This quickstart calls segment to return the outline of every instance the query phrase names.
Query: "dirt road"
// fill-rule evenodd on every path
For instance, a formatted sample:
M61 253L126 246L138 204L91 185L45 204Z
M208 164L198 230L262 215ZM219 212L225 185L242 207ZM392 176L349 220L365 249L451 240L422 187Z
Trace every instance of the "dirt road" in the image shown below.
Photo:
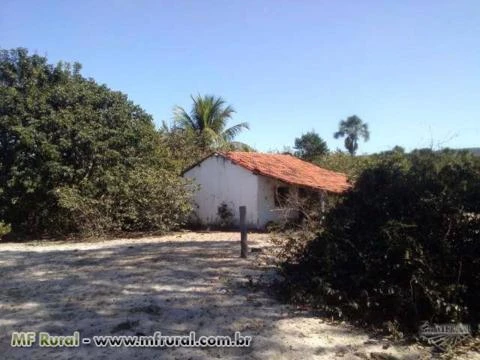
M344 325L334 325L279 303L269 294L268 285L275 273L264 261L271 250L267 234L249 234L250 245L265 250L246 259L239 259L239 235L234 233L187 233L166 236L79 243L52 243L0 244L0 357L11 359L208 359L215 358L238 359L367 359L375 352L390 354L402 359L419 359L426 351L414 345L384 347L385 343L371 338L360 330ZM54 335L68 335L78 330L82 338L98 335L152 335L156 330L165 335L187 335L191 331L196 331L197 335L231 335L237 331L253 337L252 346L243 348L97 348L93 344L70 348L47 348L34 345L30 348L11 348L10 343L12 331L48 332Z

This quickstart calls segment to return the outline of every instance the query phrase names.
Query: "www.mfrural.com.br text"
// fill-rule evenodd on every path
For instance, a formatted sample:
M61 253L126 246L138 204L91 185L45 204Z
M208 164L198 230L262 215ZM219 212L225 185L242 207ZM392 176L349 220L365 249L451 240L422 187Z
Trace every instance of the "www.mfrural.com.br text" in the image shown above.
M77 330L72 335L53 335L47 332L13 332L11 338L11 347L30 347L34 346L43 347L78 347L83 345L87 346L92 345L96 347L159 347L163 348L176 347L250 347L252 339L252 336L242 336L240 332L235 332L233 337L229 336L198 336L193 330L187 335L173 335L175 336L163 335L158 331L149 336L126 335L110 336L112 335L86 337L82 337Z

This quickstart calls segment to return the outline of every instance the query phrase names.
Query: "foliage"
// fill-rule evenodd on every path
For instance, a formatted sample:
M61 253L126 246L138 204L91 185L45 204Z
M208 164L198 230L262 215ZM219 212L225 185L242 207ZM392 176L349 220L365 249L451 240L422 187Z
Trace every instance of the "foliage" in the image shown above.
M323 192L307 188L298 188L297 191L290 191L281 207L283 211L284 217L268 224L267 230L271 235L271 239L277 247L275 256L282 261L289 262L291 261L296 262L296 257L305 250L309 244L318 234L323 229L326 213L335 206L340 199L340 195ZM293 217L292 211L299 215Z
M318 158L313 162L317 165L323 168L335 171L344 173L348 175L350 179L355 179L364 169L369 167L376 162L376 158L373 156L359 156L353 157L347 153L339 151L337 151L321 158Z
M370 135L367 123L363 123L363 122L358 116L354 115L347 118L346 120L342 120L339 125L339 130L333 135L336 139L340 137L345 137L345 147L352 156L354 156L358 148L358 142L361 137L366 141L368 141Z
M180 174L184 170L211 154L214 149L204 146L203 138L194 132L178 128L174 126L171 127L164 123L160 131L162 140L169 153L169 159ZM253 148L241 142L233 141L234 142L225 143L215 148L216 151L242 151L249 152L256 151Z
M322 195L318 191L302 188L297 191L291 191L282 207L286 215L293 209L298 213L298 217L293 219L288 216L281 220L274 223L269 224L268 231L272 233L272 240L278 246L277 257L287 262L291 260L295 261L295 256L304 250L311 240L315 239L319 231L323 225L325 212L337 202L338 196L325 193Z
M3 223L5 222L0 221L0 237L1 237L11 232L11 226L8 224Z
M295 156L299 157L307 161L312 161L316 158L326 155L329 151L326 142L313 130L304 134L299 138L295 138L295 150L296 148Z
M174 118L176 126L180 129L192 132L196 135L202 148L216 148L232 141L239 133L245 129L249 129L248 123L243 122L227 128L227 123L232 117L235 111L231 106L227 105L224 99L210 95L203 96L199 95L195 97L191 96L193 103L190 113L177 105L174 109Z
M217 211L217 215L219 219L219 226L222 228L227 228L232 226L233 224L233 218L234 216L232 211L228 205L224 202L222 202L218 208Z
M227 143L222 150L227 151L233 151L252 152L256 152L255 148L254 148L247 144L242 142L237 141L234 141Z
M422 319L435 322L468 321L478 322L480 311L480 192L480 160L466 153L451 151L436 153L429 150L418 150L409 155L388 156L362 172L354 186L337 205L327 214L323 228L318 227L317 237L303 249L291 254L284 265L288 298L295 302L305 302L340 316L345 316L376 324L385 322L398 323L402 330L414 330Z
M400 161L404 157L405 151L400 147L396 146L392 150L381 153L369 155L350 156L349 154L341 151L330 153L326 156L314 160L315 164L326 169L346 173L350 180L354 181L365 169L370 168L376 164L388 159L392 160L396 159Z
M165 123L161 131L162 142L168 150L169 154L169 160L173 163L179 174L188 167L196 163L200 160L211 154L212 150L208 148L203 147L201 139L193 132L173 127L168 127Z
M64 229L69 229L73 232L79 232L87 236L106 232L125 231L165 231L176 227L184 222L190 210L190 197L188 192L179 190L179 180L177 175L166 170L146 167L136 168L127 174L124 182L119 183L115 189L105 194L99 199L86 197L77 189L70 187L63 187L56 190L57 199L59 210L65 214L70 223L61 222L60 232Z
M121 93L114 91L80 75L79 63L50 65L45 57L29 55L25 48L0 52L0 183L3 187L0 193L0 218L11 224L13 232L33 234L62 234L89 229L93 231L166 229L178 223L186 210L183 201L187 195L186 187L175 175L178 171L160 134L155 130L151 116ZM181 199L177 202L171 194L176 194Z

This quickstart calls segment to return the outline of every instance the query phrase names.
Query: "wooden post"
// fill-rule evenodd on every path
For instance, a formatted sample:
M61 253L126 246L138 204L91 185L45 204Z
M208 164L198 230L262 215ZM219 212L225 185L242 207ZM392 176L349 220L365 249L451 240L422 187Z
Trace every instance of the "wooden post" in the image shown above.
M248 249L247 240L247 236L246 215L246 206L241 206L239 207L240 215L240 222L241 242L241 258L246 258L247 256Z

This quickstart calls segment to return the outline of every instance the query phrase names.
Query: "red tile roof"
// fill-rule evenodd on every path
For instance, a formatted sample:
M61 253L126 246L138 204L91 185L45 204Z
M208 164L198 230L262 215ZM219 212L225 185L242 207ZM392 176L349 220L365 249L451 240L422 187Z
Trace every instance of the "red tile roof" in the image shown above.
M291 155L258 153L254 152L225 152L227 153L216 153L230 160L234 163L256 173L269 177L275 178L284 182L290 184L323 190L335 193L340 193L348 189L350 186L347 181L347 177L345 174L324 169L313 164L299 159Z

